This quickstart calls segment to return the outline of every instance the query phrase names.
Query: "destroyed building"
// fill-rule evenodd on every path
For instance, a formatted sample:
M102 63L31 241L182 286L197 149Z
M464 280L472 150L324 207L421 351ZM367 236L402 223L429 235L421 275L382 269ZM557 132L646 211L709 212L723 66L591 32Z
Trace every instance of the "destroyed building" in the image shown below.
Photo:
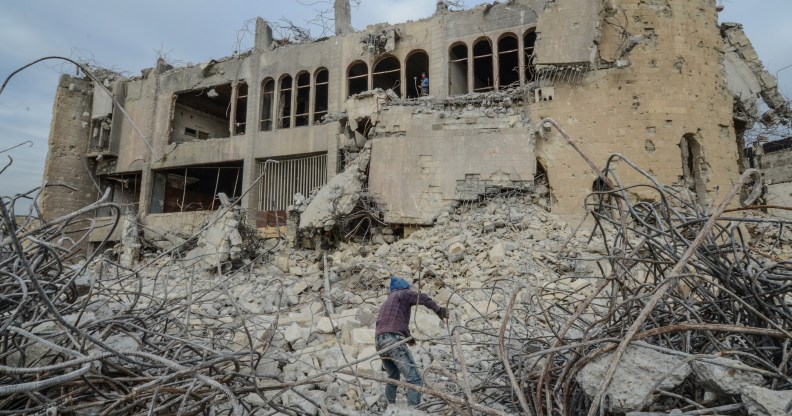
M533 189L537 177L548 181L551 211L561 215L578 213L581 196L602 185L573 147L578 146L600 169L611 153L619 153L644 167L661 182L687 185L703 207L719 198L741 173L742 132L759 116L755 104L759 95L772 107L783 111L786 102L778 102L774 79L766 73L738 25L718 25L716 0L512 0L453 12L441 1L434 15L415 22L372 25L355 32L351 27L348 2L336 1L336 36L294 44L274 39L268 22L257 19L254 49L226 58L175 68L162 61L133 78L107 72L95 79L63 75L57 89L45 175L48 184L68 183L72 188L49 187L42 196L43 213L54 218L89 204L108 186L113 191L112 200L138 216L150 239L167 241L172 235L189 234L219 205L219 192L240 203L259 228L283 225L294 202L306 204L299 227L332 228L337 214L356 202L355 195L365 188L378 201L385 222L408 227L430 225L453 203L499 189ZM431 80L429 94L423 96L417 82L425 71ZM546 119L553 119L574 139L572 147ZM97 227L89 239L102 241L113 229ZM98 210L95 215L98 222L111 213ZM311 202L303 199L324 186Z

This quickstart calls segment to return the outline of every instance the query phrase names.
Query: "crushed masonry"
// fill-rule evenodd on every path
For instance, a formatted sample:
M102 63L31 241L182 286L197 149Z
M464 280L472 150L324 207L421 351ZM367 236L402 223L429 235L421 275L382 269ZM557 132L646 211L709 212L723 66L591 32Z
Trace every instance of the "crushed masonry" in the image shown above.
M14 206L26 196L4 196L0 221L0 317L0 399L6 411L33 414L318 414L371 415L434 414L537 415L782 414L790 412L792 313L789 139L768 141L760 137L745 150L752 126L788 125L792 111L738 23L717 24L716 0L515 0L456 11L457 2L438 1L436 14L418 21L352 28L350 1L334 0L335 37L275 39L269 22L258 17L253 49L200 64L175 67L162 59L136 77L83 66L85 77L63 75L57 87L45 179L51 185L35 196L41 217L15 215ZM374 342L375 321L391 275L402 277L452 311L447 322L417 307L409 324L417 345L411 348L425 380L420 409L407 408L403 395L390 407L383 396L385 377Z

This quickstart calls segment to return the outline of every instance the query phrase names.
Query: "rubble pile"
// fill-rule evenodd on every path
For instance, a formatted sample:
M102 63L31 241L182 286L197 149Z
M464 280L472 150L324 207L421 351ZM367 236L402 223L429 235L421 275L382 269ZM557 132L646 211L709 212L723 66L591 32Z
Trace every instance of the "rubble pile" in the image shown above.
M171 252L147 253L131 268L94 253L74 266L65 263L76 251L63 246L65 228L79 220L80 213L45 224L11 222L14 199L4 199L0 262L4 277L1 327L0 401L9 413L90 414L198 413L231 414L417 414L425 413L526 414L724 414L770 415L788 413L791 395L789 330L792 326L789 259L792 249L788 221L769 217L749 207L726 210L725 203L703 212L689 190L661 186L647 174L644 186L656 196L636 198L611 168L600 173L604 187L586 198L586 220L569 224L534 203L540 196L514 191L482 196L481 200L456 204L440 215L433 227L402 230L383 225L324 250L267 249L229 267L220 267L218 246L238 247L237 210L225 206L204 226L195 250L215 247L210 254L184 256ZM385 407L383 373L374 345L374 320L387 294L387 277L401 276L451 310L449 322L442 322L426 308L415 308L410 327L418 344L411 348L424 374L424 402L418 410L406 409L402 393L396 406ZM725 198L728 203L750 176L750 170ZM80 212L113 205L102 200Z

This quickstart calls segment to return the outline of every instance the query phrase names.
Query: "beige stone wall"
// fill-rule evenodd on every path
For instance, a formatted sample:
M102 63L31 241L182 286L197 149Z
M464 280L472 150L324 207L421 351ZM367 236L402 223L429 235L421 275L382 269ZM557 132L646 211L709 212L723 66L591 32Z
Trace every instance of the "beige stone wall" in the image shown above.
M49 185L42 194L40 203L43 214L43 220L47 221L71 213L96 201L99 196L91 176L92 162L87 159L86 155L88 148L90 131L91 95L93 91L93 83L88 80L62 75L57 89L53 106L52 123L48 143L48 155L45 165L44 181Z
M634 0L612 1L618 8L603 27L600 55L609 60L617 59L619 45L624 44L618 33L617 26L626 27L629 33L645 35L644 39L627 56L631 64L623 69L614 68L590 71L579 85L555 84L555 100L530 105L530 114L534 122L551 116L571 135L586 154L601 168L610 153L620 153L637 163L667 185L674 183L684 174L679 142L685 134L694 134L702 144L709 197L716 195L715 189L719 187L722 196L738 175L738 148L732 123L732 98L725 88L721 64L722 43L717 26L714 0L673 0L653 2ZM542 140L537 140L537 155L548 171L552 190L558 201L555 212L568 214L579 212L582 199L591 189L595 176L568 144L554 131ZM624 183L633 183L640 180L639 176L622 163L617 171Z
M511 187L531 189L535 172L535 159L533 137L527 133L528 128L521 123L519 114L495 118L488 117L478 110L466 112L457 119L440 112L414 112L409 109L390 108L383 112L377 128L377 138L373 139L369 179L369 188L385 208L385 222L408 224L432 224L439 214L448 208L454 200L476 198L487 191Z

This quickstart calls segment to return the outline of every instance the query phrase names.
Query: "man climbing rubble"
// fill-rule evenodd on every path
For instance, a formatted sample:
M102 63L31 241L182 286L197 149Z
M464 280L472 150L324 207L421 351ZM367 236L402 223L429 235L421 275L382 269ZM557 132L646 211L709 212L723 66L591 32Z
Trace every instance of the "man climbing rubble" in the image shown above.
M423 384L414 359L407 345L401 344L387 351L383 351L394 344L411 337L409 327L410 311L413 306L420 304L434 311L441 320L447 319L448 315L447 309L439 306L432 298L425 294L416 292L410 289L410 284L402 278L390 276L390 292L387 299L380 309L376 323L375 339L377 349L380 353L385 371L391 379L398 380L402 374L408 383L419 386ZM421 393L411 389L407 393L408 406L419 406L421 399ZM387 384L385 391L385 397L389 403L395 403L397 386L393 384ZM407 342L414 346L414 338Z

